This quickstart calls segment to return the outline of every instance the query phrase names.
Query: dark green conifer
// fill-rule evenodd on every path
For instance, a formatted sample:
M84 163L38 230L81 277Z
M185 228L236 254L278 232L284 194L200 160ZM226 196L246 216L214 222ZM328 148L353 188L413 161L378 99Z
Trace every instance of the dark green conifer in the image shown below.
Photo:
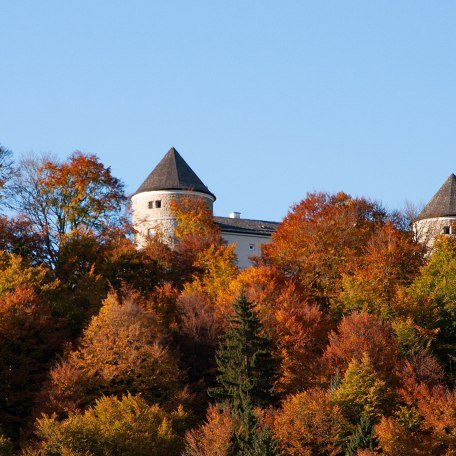
M373 418L368 414L364 413L361 417L360 421L350 439L347 447L346 454L348 456L356 456L358 452L358 449L365 449L374 450L376 445L375 437L373 430Z
M257 419L253 411L254 407L265 407L271 405L276 399L274 388L275 383L278 377L278 363L272 352L272 343L263 333L262 325L254 309L254 304L249 302L243 291L234 305L234 316L217 353L216 360L219 373L217 379L219 386L210 390L210 395L219 402L228 404L233 415L240 425L235 434L234 450L236 455L273 455L277 454L274 441L268 430L259 428Z
M217 379L219 386L211 390L211 396L221 403L228 401L232 410L242 411L247 402L252 406L264 407L270 405L276 398L274 386L278 376L278 364L272 353L272 344L269 338L264 336L262 326L254 309L254 304L248 301L244 293L241 294L234 305L234 315L216 356L216 361L219 373Z

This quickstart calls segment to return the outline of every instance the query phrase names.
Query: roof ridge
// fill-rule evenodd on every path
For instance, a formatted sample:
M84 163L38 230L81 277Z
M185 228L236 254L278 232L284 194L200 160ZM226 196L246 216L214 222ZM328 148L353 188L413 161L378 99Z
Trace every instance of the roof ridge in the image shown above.
M234 220L240 220L256 222L272 223L276 224L280 224L280 222L266 220L258 219L253 219L245 218L235 219L231 217L219 216L214 216L214 218L220 218Z

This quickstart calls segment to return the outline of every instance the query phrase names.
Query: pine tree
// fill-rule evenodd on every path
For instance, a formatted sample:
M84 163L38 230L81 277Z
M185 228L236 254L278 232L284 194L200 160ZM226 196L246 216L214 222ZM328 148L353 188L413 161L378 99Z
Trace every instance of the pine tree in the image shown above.
M234 305L234 316L231 321L231 325L225 336L217 353L216 360L219 373L217 379L219 386L210 390L210 395L220 402L227 402L232 414L240 423L239 429L235 433L234 452L238 455L270 455L277 454L273 440L266 429L259 429L258 421L253 411L254 407L264 407L273 403L276 398L274 385L278 377L278 362L272 354L272 342L262 334L263 330L261 323L254 309L254 304L248 301L243 291Z
M373 419L369 414L364 413L361 417L360 421L350 439L347 447L346 454L348 456L356 456L358 452L358 449L365 449L374 450L376 443L373 430Z
M269 405L276 399L274 385L278 377L278 363L272 354L272 342L262 334L263 330L261 323L254 309L254 304L248 301L243 291L234 305L234 315L231 321L230 329L226 333L216 356L216 361L219 373L217 377L219 387L212 389L210 393L218 402L228 401L232 409L241 412L247 400L253 406L265 407Z

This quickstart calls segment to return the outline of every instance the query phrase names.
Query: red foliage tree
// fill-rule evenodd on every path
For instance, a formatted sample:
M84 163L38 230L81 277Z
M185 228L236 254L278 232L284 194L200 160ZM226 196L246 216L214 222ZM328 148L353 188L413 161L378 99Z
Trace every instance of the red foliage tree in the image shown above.
M337 370L344 372L353 359L360 361L366 353L368 355L376 372L378 373L385 379L391 380L398 361L396 344L390 328L389 324L372 315L355 312L351 315L343 318L336 331L332 331L329 336L329 343L324 355L324 362L326 362L330 373L334 374Z
M25 428L35 403L36 396L56 353L60 348L66 336L62 323L52 317L50 305L29 285L19 285L12 291L5 293L0 293L0 423L3 429L10 435L17 438L20 430Z
M274 328L277 345L282 360L280 386L283 390L289 393L297 392L319 383L321 371L321 357L327 342L328 332L330 325L329 319L323 313L317 305L302 302L294 287L290 284L278 298L276 302Z
M379 205L363 199L355 199L343 193L332 195L321 193L308 194L305 199L293 207L272 237L272 242L263 247L264 260L268 263L275 265L285 276L295 279L300 288L304 298L317 303L324 308L329 306L330 302L340 292L342 272L352 271L356 260L362 253L376 227L386 221L386 213Z

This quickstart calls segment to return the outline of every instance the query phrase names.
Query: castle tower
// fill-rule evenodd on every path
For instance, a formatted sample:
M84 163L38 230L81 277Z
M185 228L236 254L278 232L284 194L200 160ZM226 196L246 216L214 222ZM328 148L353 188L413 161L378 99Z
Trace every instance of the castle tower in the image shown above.
M431 248L437 235L456 235L456 178L455 174L451 174L445 182L419 215L414 223L414 229L419 241Z
M131 198L132 204L133 225L136 231L136 242L139 247L143 246L147 238L159 231L163 234L163 239L171 245L174 241L174 230L176 223L170 207L171 202L183 196L195 196L204 199L212 211L213 203L216 198L194 172L173 146L145 180Z

